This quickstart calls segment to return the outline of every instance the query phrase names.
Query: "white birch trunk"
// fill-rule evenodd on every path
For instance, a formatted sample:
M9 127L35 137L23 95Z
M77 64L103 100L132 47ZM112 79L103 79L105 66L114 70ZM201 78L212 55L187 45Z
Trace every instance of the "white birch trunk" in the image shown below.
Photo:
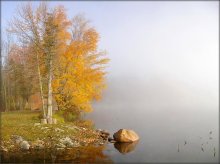
M52 124L52 59L50 59L49 63L49 67L48 82L48 113L47 118L48 116L48 120L49 124L51 122Z
M46 109L44 100L43 91L42 81L40 69L39 62L39 57L37 53L37 61L38 75L39 80L40 92L42 104L43 114L44 118L46 118Z

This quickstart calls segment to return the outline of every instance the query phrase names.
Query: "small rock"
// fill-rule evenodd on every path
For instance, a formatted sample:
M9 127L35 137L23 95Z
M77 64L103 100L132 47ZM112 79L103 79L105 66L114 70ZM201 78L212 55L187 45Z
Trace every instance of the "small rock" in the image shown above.
M8 149L3 146L2 145L0 150L4 152L8 152Z
M95 131L98 132L100 136L100 138L101 136L103 140L107 141L110 134L110 133L104 130L99 129Z
M39 123L34 123L34 126L39 126L41 124Z
M110 134L108 131L104 130L102 130L101 133L105 135L109 136Z
M101 134L100 137L108 139L109 135L105 135Z
M61 143L66 146L69 147L74 147L75 145L69 137L65 137L65 138L60 139L60 143Z
M45 130L49 129L49 127L41 127L41 130Z
M115 143L116 142L113 138L109 137L108 140L110 143Z
M114 140L112 140L108 142L112 143L116 143L116 141Z
M23 150L29 150L30 146L28 142L26 141L22 141L20 144L20 148Z
M110 135L110 133L108 131L100 129L97 129L96 132L97 132L104 135Z
M64 144L60 143L58 145L57 143L55 147L60 148L66 148L66 146Z
M3 148L2 151L4 152L8 152L8 149L7 148Z
M44 149L44 145L40 144L39 144L34 147L34 148L38 150L40 150Z
M100 133L100 135L105 136L109 136L111 134L107 133Z

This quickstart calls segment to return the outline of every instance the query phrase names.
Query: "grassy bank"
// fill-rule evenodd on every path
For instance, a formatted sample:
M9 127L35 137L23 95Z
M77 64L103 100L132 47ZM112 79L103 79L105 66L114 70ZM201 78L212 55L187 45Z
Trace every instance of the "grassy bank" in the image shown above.
M48 125L50 124L39 124L40 122L39 116L39 112L26 111L20 112L9 112L1 113L1 129L2 145L4 148L11 149L14 144L11 138L13 135L17 135L23 138L31 144L37 140L41 140L46 143L50 143L51 145L57 143L61 139L65 137L69 137L75 142L79 143L79 145L97 144L101 144L102 140L98 133L93 128L93 124L89 121L62 122L58 122L57 124Z

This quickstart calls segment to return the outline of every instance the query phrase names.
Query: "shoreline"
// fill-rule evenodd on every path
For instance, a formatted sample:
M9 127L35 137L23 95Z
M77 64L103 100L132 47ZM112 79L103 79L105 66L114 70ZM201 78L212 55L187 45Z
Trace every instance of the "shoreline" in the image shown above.
M83 120L72 122L61 123L53 124L43 124L39 123L38 114L40 113L32 112L25 112L18 115L17 113L10 112L6 113L2 113L1 145L0 148L1 152L10 152L23 151L36 150L51 149L55 149L59 150L67 148L73 148L87 146L96 146L96 145L100 146L108 143L108 139L110 135L107 131L94 128L93 122L87 120Z

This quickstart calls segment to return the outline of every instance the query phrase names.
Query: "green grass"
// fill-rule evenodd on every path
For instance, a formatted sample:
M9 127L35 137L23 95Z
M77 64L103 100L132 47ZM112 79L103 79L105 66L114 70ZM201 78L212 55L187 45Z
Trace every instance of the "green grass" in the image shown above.
M65 123L60 117L58 120L58 124L51 124L53 125L45 124L41 124L37 126L34 126L35 123L40 123L40 119L39 118L40 112L24 111L17 111L15 112L7 112L1 113L1 132L2 140L5 141L9 141L12 135L17 135L22 136L25 140L30 141L34 141L38 139L40 139L44 140L48 138L52 137L58 140L59 139L66 136L76 138L79 140L87 140L96 138L97 140L98 136L92 128L92 123L89 121L83 121L71 122ZM62 129L59 131L57 131L57 128ZM83 127L87 129L83 129L83 128Z

